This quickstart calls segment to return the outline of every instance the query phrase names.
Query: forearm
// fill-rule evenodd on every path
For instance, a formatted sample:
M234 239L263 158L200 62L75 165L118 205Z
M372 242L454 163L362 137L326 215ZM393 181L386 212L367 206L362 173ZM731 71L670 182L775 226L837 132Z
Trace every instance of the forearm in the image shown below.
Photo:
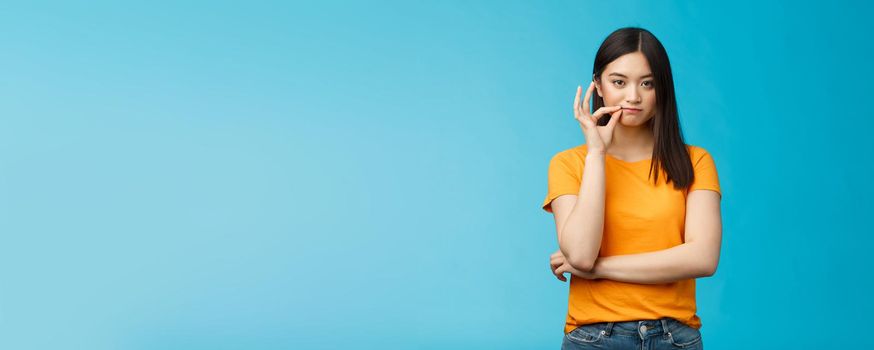
M602 278L625 282L648 284L668 283L686 279L710 276L714 272L701 257L702 253L696 243L685 243L674 247L657 251L637 254L610 256L598 258L592 271L596 278Z
M605 155L597 152L587 154L579 192L574 206L569 216L560 231L559 240L560 249L571 265L580 270L591 270L599 251L603 235L605 202Z

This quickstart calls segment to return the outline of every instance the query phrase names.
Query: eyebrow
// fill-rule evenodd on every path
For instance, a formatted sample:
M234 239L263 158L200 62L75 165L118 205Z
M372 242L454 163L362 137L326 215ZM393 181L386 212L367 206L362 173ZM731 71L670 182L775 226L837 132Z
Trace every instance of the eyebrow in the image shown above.
M614 75L619 76L625 78L627 78L628 77L624 75L619 73L611 73L607 76L610 76ZM645 78L653 76L652 75L651 73L643 76L641 76L641 78Z

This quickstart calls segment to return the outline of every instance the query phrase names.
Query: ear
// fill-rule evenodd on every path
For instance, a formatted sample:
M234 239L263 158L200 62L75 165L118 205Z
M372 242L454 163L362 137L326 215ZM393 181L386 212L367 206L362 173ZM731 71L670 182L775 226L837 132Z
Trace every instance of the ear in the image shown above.
M596 92L599 97L603 98L603 96L600 89L601 87L600 79L597 79L593 74L593 80L595 83Z

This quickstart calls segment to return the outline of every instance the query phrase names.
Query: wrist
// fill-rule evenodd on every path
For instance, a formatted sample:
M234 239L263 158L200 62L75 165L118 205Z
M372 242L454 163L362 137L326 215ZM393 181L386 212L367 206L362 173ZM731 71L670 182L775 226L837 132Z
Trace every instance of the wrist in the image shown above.
M606 157L606 151L596 150L589 150L586 155L586 159L602 159Z

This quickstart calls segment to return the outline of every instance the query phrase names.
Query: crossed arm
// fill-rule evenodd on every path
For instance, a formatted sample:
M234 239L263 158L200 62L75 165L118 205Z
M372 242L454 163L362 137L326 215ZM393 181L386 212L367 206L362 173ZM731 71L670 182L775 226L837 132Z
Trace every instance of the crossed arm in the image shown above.
M603 278L625 282L648 284L668 283L686 279L710 276L715 273L720 255L722 230L721 225L720 193L709 190L694 190L687 195L684 243L667 249L645 253L602 257L597 258L591 270L578 269L572 266L569 270L573 275L590 279ZM563 195L553 201L553 210L558 221L564 213L569 212L570 207L576 200L576 195Z

